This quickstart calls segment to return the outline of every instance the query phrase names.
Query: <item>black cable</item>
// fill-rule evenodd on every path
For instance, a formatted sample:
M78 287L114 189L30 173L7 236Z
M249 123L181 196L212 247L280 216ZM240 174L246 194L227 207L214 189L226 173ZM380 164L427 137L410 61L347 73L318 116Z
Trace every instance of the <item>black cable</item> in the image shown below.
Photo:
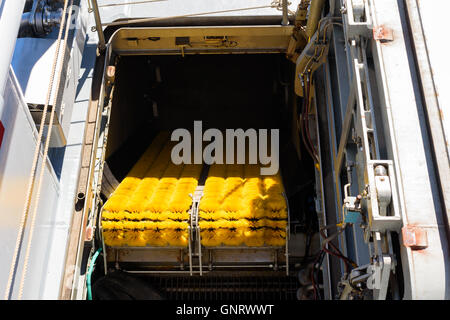
M301 117L300 126L302 139L306 149L314 162L318 163L319 162L315 155L315 154L311 148L310 142L306 139L307 137L308 128L306 127L307 123L307 112L309 101L309 87L305 86L303 79L302 80L302 85L304 93L303 101L302 106Z

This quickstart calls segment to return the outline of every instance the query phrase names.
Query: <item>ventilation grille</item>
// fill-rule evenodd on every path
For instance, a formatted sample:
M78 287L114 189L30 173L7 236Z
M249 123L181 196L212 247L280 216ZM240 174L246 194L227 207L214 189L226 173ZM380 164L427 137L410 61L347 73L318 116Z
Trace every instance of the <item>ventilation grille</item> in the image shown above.
M289 300L296 300L296 294L299 284L296 277L288 277L284 276L268 277L261 276L257 277L230 277L226 276L182 277L171 276L169 277L156 277L148 280L152 286L159 289L166 299L171 300L198 300L209 301L232 300L268 300L272 301Z

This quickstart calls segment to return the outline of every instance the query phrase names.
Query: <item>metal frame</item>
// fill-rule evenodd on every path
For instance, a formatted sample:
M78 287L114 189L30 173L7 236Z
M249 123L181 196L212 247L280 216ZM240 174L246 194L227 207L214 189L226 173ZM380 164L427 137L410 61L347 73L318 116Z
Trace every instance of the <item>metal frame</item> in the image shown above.
M288 201L285 193L283 191L283 197L285 198L287 205L287 215L286 238L286 242L284 246L263 246L259 247L239 246L224 246L206 247L201 244L201 231L198 222L199 217L198 212L198 205L197 203L195 214L195 218L196 224L195 226L197 235L196 240L198 243L198 247L199 265L200 275L202 275L203 269L203 265L202 260L203 252L206 252L209 256L209 265L208 267L211 272L214 266L212 263L212 252L219 250L246 250L261 251L274 250L274 265L270 265L266 266L271 268L278 269L278 251L284 248L285 252L286 262L285 261L286 274L288 277L289 273L289 249L288 245L290 237L290 214ZM237 264L233 264L233 266L218 265L215 267L228 267L245 268L249 267L248 264L241 265ZM200 202L201 196L199 200Z
M341 175L345 166L351 188L349 193L343 200L342 219L350 198L362 197L362 211L368 220L362 220L361 227L353 224L353 232L347 229L340 240L341 247L345 253L345 245L349 243L348 254L355 254L357 259L362 259L359 270L367 273L363 278L375 299L385 299L389 287L394 298L401 298L395 281L402 281L405 286L404 298L442 297L446 295L441 278L449 272L443 263L448 260L445 241L442 237L444 226L439 224L446 221L440 210L438 193L432 191L440 187L433 176L433 165L428 138L422 128L425 120L420 110L421 105L415 96L414 71L408 61L412 53L408 49L408 40L404 32L402 4L397 2L359 1L342 0L333 2L334 14L340 6L343 19L344 33L337 32L335 27L331 33L333 40L336 64L348 66L348 79L337 76L338 93L332 90L325 90L327 98L325 103L329 108L325 117L331 133L329 137L320 137L338 146L336 155L332 147L329 155L333 164L333 178L335 182L335 195L341 194ZM433 256L436 260L436 276L428 280L425 264ZM416 241L407 238L408 232L400 233L400 228L404 225L414 224ZM341 298L350 298L354 290L345 285L350 280L342 278ZM401 257L404 279L399 279L395 270ZM395 244L398 249L394 250L393 233L398 233L401 243ZM324 280L330 282L328 266L324 266ZM368 258L361 257L363 246L367 247ZM335 50L342 45L346 50L345 56ZM325 63L324 78L329 77L328 64ZM436 240L432 246L427 238ZM429 256L419 253L426 249ZM423 183L418 189L413 184ZM341 119L333 117L340 112ZM333 134L341 135L339 141ZM328 217L332 217L333 212L327 212ZM342 201L339 195L335 203ZM338 94L340 99L333 99ZM370 261L362 262L370 257Z

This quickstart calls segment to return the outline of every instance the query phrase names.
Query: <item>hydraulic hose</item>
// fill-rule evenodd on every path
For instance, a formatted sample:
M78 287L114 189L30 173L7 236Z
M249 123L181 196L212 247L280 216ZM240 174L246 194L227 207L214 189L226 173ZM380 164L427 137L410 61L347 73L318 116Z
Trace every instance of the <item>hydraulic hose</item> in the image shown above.
M102 247L100 247L95 253L93 256L89 265L89 267L87 275L87 298L88 300L92 300L91 278L91 277L95 263L98 257L102 250Z

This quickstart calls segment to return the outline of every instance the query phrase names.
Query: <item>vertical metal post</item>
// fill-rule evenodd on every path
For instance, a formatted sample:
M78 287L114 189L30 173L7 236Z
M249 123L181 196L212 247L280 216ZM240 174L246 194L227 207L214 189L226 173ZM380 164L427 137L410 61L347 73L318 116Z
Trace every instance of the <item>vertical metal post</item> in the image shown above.
M98 34L99 42L99 49L101 50L105 49L105 40L102 27L101 19L98 6L97 0L91 0L95 19L96 27L95 27Z
M283 16L282 20L282 24L283 26L287 26L289 24L288 15L288 0L282 0L282 16Z

